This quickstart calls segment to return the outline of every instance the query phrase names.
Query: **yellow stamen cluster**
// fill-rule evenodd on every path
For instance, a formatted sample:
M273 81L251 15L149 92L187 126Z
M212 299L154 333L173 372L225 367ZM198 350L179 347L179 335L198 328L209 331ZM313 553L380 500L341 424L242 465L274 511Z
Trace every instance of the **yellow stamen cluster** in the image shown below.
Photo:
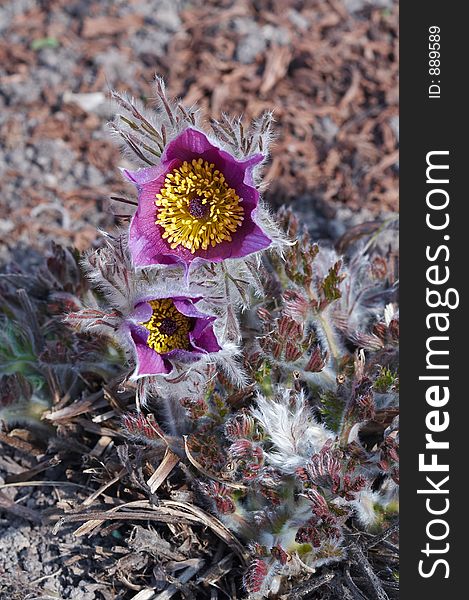
M158 353L165 353L177 349L189 349L190 344L189 337L189 333L191 329L191 319L178 311L171 299L158 299L147 302L152 306L153 314L149 320L141 323L149 332L147 345Z
M242 224L244 211L241 205L242 200L227 183L223 174L212 164L200 158L191 161L191 163L185 162L166 176L164 185L156 197L156 205L158 209L155 223L165 229L162 237L168 241L173 250L180 245L190 250L193 255L199 249L206 250L211 244L212 248L223 241L232 241L231 235Z

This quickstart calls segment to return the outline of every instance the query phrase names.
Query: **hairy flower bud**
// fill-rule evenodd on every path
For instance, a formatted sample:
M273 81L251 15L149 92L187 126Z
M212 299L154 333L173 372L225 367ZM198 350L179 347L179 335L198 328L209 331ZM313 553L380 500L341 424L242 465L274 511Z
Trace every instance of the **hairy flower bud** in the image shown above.
M165 435L163 431L156 421L154 415L150 414L139 413L128 413L122 416L122 424L124 428L128 433L132 437L150 442L160 441L164 439Z
M219 513L223 515L231 514L235 512L235 507L232 495L232 491L225 485L215 481L211 481L206 483L204 482L199 483L200 488L209 498L213 500Z
M225 427L225 433L228 439L232 441L235 441L239 439L259 440L261 436L256 422L254 418L246 412L241 412L227 420Z
M261 589L268 572L268 568L266 563L264 560L255 558L250 565L244 575L243 579L243 583L245 588L248 593L258 593Z
M325 367L327 360L327 352L323 353L319 345L317 345L312 351L309 359L304 369L305 371L312 372L321 372Z

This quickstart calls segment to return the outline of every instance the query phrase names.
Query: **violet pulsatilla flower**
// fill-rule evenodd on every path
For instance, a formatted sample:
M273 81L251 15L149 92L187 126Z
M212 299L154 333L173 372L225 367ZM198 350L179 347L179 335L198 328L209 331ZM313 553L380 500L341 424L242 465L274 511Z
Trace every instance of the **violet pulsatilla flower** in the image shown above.
M134 265L140 267L162 264L184 264L187 268L194 261L220 262L229 258L240 258L267 248L272 241L255 221L260 194L254 186L253 168L265 158L261 153L255 154L243 160L239 160L226 151L212 144L204 133L192 128L187 128L168 144L158 165L134 171L123 170L124 175L138 187L138 207L130 225L129 238L129 247Z
M215 317L201 313L195 306L202 298L173 297L169 298L146 299L137 303L133 311L122 324L122 328L128 334L135 349L136 367L133 378L171 373L173 367L173 361L184 362L195 362L204 355L222 350L213 331L213 324Z

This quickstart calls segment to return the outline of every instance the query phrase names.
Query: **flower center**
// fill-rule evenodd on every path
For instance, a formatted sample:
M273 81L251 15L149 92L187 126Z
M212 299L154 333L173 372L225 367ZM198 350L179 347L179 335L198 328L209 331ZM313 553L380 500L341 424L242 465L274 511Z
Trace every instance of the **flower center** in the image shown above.
M190 346L189 335L192 325L192 320L178 311L171 299L157 299L148 302L152 308L153 312L149 320L141 323L149 332L147 344L152 349L161 354L177 349L189 349Z
M216 169L214 164L201 159L193 159L191 163L185 162L166 176L163 186L156 196L157 213L155 222L165 230L162 236L170 245L173 250L181 245L194 253L199 249L206 250L210 246L214 247L224 241L232 241L231 235L243 222L244 209L241 205L242 201L233 188L229 187L222 173Z
M190 215L197 219L200 219L206 216L209 211L209 207L207 202L196 196L189 200L188 208Z
M159 332L164 335L171 336L177 331L178 327L178 326L174 319L164 317L161 321L161 323L159 326Z

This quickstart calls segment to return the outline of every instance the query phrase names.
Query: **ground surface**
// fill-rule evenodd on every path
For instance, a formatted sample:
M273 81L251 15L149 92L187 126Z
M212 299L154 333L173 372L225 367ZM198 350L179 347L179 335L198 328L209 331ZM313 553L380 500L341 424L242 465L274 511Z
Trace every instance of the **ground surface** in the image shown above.
M110 227L115 222L108 205L108 196L125 190L116 167L122 163L118 148L110 138L107 122L113 113L106 96L109 88L123 89L151 103L154 73L165 76L170 92L190 103L199 102L209 116L218 117L222 111L256 117L265 109L274 109L278 136L266 176L271 183L268 199L275 205L291 200L301 214L309 216L313 234L337 238L352 224L397 210L398 123L397 114L397 3L392 0L198 0L191 2L179 0L8 0L0 4L0 264L14 258L23 262L36 250L42 250L50 239L84 249L95 243L97 227ZM80 556L69 525L52 536L50 523L41 526L36 520L40 512L76 497L69 488L2 487L5 478L10 478L35 465L5 444L0 470L0 599L54 598L89 600L135 597L138 590L111 570L123 552L118 532L80 539ZM47 480L66 479L65 469L41 475ZM16 515L12 502L33 511ZM146 552L135 552L132 560L149 560ZM123 567L122 572L138 572L140 564ZM109 582L119 580L118 590Z

